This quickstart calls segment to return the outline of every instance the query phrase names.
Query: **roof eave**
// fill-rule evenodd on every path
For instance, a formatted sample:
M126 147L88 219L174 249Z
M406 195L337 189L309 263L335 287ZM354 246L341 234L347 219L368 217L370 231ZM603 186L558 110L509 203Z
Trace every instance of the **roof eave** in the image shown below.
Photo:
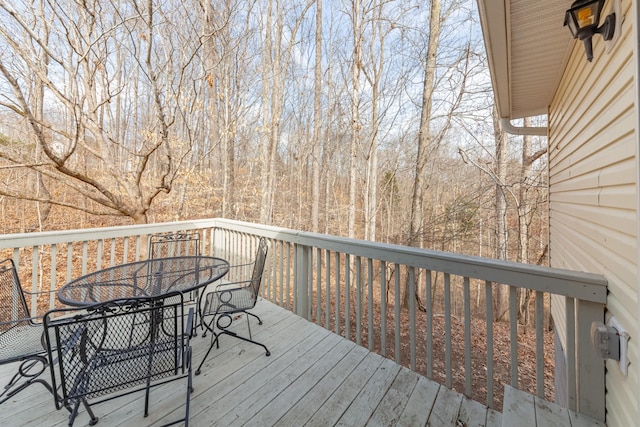
M495 97L496 108L500 117L509 119L511 118L510 109L511 111L510 97L508 49L507 26L507 20L506 9L504 1L486 0L478 0L478 7L490 74Z

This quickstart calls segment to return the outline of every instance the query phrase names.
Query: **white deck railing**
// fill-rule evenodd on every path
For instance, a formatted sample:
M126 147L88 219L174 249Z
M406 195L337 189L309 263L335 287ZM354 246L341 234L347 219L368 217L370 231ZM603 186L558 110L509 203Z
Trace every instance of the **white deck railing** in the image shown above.
M34 291L57 289L71 279L93 270L146 257L149 236L157 232L200 230L202 253L220 256L236 264L253 258L258 237L266 237L270 243L268 267L261 294L271 301L375 351L492 407L497 405L503 385L494 380L498 371L508 370L511 386L530 391L545 399L555 391L545 383L545 369L549 370L550 361L544 357L553 350L544 341L553 333L548 330L549 294L566 296L567 349L566 353L567 379L561 379L568 391L569 408L598 419L604 420L604 365L590 345L590 326L593 320L603 320L607 281L602 276L496 260L344 238L221 219L212 219L95 229L4 235L0 236L0 251L4 257L12 257L18 266L23 286ZM508 293L509 322L494 322L494 290L502 285ZM534 355L535 375L522 375L523 350ZM52 293L46 301L31 299L32 310L44 310L57 304ZM525 327L518 320L519 307L527 304L531 300L531 319ZM406 285L410 294L416 293L424 306L418 307L414 298L408 298L408 307L402 308L400 302ZM497 342L497 328L508 328L509 342Z

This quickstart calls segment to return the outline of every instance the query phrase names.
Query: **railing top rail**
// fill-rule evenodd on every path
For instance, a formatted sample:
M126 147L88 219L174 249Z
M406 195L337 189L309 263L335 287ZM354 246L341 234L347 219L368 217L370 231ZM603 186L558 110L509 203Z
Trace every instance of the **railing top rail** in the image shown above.
M607 281L604 276L591 273L581 272L458 254L348 238L218 218L208 219L86 229L0 235L0 249L75 242L140 235L144 235L162 232L218 227L242 233L253 234L296 244L349 254L391 263L395 263L499 283L567 296L598 303L606 304Z
M452 253L341 237L223 219L217 219L216 226L244 233L255 234L292 243L374 259L391 263L396 263L500 283L577 298L582 300L605 304L607 292L607 280L603 275L548 267Z
M0 249L20 247L25 247L63 243L88 241L97 239L127 237L127 236L144 235L162 232L173 232L192 229L198 229L214 227L216 224L216 219L204 219L202 220L194 220L159 223L80 229L27 233L5 234L0 236Z

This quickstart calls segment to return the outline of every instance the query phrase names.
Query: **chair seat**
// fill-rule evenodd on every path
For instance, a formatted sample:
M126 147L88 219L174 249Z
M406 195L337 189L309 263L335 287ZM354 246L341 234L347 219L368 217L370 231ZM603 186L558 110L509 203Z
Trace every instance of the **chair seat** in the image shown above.
M148 377L153 381L174 375L176 370L173 349L175 345L173 338L156 341L152 349L148 346L140 346L124 349L102 351L95 355L87 366L81 370L86 376L86 388L90 390L97 390L85 396L89 399L103 395L110 390L115 392L123 388L122 383L122 378L127 377L126 385L131 388L145 383ZM69 391L83 396L82 390ZM114 371L120 373L114 376ZM85 385L79 385L80 389Z
M204 316L214 315L219 312L234 313L232 312L242 311L255 307L256 298L250 287L234 288L224 289L224 284L219 286L216 290L207 294L203 311Z
M40 354L45 354L45 347L43 344L43 336L44 328L39 324L30 324L25 322L23 325L15 326L9 331L0 336L0 359L9 362L22 360L29 356Z

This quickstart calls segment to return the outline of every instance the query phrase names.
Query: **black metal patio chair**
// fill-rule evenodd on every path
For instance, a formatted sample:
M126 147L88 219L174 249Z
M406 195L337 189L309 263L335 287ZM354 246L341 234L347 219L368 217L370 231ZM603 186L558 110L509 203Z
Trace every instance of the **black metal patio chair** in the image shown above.
M53 393L51 385L45 380L39 377L47 367L47 354L44 342L42 319L37 317L32 317L28 308L25 292L22 288L13 260L7 259L0 261L0 364L20 362L16 373L4 387L0 396L0 405L30 385L36 383L41 384Z
M186 231L182 232L175 232L159 233L151 235L149 239L149 259L188 256L198 256L201 254L200 247L200 234L196 231ZM200 294L197 289L185 295L185 301L191 303L197 303L200 307ZM194 334L197 334L195 326L200 325L199 310L196 310L194 318Z
M44 318L49 361L57 360L57 364L50 363L53 386L60 391L56 404L57 410L65 407L70 411L69 426L73 425L82 404L90 417L90 426L99 422L91 407L114 398L145 390L144 417L148 416L151 388L173 381L184 379L186 383L185 392L186 401L184 418L165 424L170 425L181 423L188 425L190 398L192 389L190 336L193 322L193 309L189 310L188 317L185 322L182 295L178 292L155 298L120 299L71 310L64 310L65 317L60 317L61 310L50 310Z
M196 256L200 255L200 238L199 233L192 231L187 232L165 233L154 234L150 236L149 249L149 258L162 258L182 256Z
M194 374L199 375L201 368L214 346L219 347L219 339L221 335L228 335L260 346L264 348L267 356L271 355L268 348L263 344L252 339L249 317L257 318L259 326L263 324L259 316L248 311L255 307L259 294L267 256L268 247L266 239L262 238L259 242L255 260L251 263L231 266L229 275L234 278L233 269L250 270L252 275L241 280L227 281L216 286L215 290L207 293L202 311L203 319L209 316L212 317L208 324L203 324L206 328L202 336L206 336L208 330L212 333L211 342L208 350ZM244 313L247 319L249 337L244 337L229 329L237 313Z

